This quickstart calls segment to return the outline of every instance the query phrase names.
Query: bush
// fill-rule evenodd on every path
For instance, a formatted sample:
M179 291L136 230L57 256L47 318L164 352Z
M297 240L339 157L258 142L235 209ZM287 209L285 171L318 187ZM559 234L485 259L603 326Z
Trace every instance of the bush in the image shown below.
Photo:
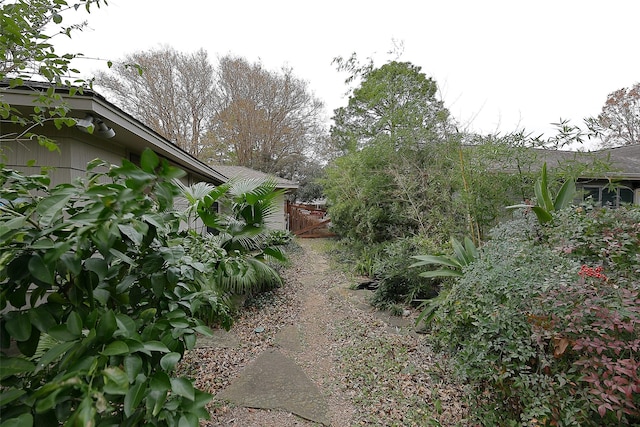
M484 425L508 425L508 420L530 420L540 416L548 406L552 398L546 390L547 378L539 374L537 361L543 353L533 340L527 315L534 310L534 297L558 280L562 279L573 265L552 251L538 247L533 243L521 238L524 221L503 225L497 231L495 238L482 247L480 258L466 268L463 277L454 284L432 321L432 333L438 347L455 355L457 372L469 383L470 397L478 419Z
M492 231L492 239L481 248L481 257L465 269L463 277L455 283L440 306L432 324L432 338L440 348L454 355L456 371L467 383L475 418L481 425L575 425L586 426L639 424L638 364L634 356L640 348L639 284L637 277L637 253L638 231L638 209L611 211L572 208L554 213L553 221L542 226L532 222L532 218L523 218L500 225Z
M199 425L199 419L208 417L205 405L211 397L195 388L189 379L171 376L184 352L195 345L197 333L209 333L209 329L197 318L198 310L214 313L225 325L230 322L225 304L216 293L204 292L209 266L193 257L198 251L205 250L212 264L220 261L222 253L194 236L180 232L181 215L173 210L173 198L180 191L173 181L184 173L170 166L147 150L141 157L141 169L126 160L121 167L112 167L100 161L91 162L86 179L48 189L49 177L42 175L26 177L4 168L0 174L0 240L3 249L0 258L0 332L3 352L0 356L0 407L3 423L22 426L75 425L114 425L131 426L145 423L154 426ZM7 350L12 341L17 343L17 354L8 355ZM109 173L94 172L102 168Z
M552 352L555 360L548 368L552 370L559 366L567 366L571 380L567 385L570 390L581 391L588 390L582 403L585 408L598 413L599 417L592 417L591 425L618 425L622 420L627 424L640 422L640 362L634 357L640 348L640 296L637 291L622 288L610 282L600 266L595 268L583 265L578 273L579 279L551 290L540 298L541 305L549 310L539 314L534 325L534 336Z
M416 236L398 239L376 246L377 251L372 257L372 263L370 269L374 276L378 281L378 286L371 300L372 305L381 309L388 309L397 304L409 304L418 299L425 299L434 297L437 293L439 280L420 278L420 270L408 268L415 261L410 257L416 253L434 250L436 246L434 242L427 238Z
M617 209L602 209L587 205L564 210L557 213L553 224L543 229L544 236L548 241L548 245L558 249L585 264L592 265L600 265L610 272L616 272L617 280L632 281L640 275L640 209L636 206L624 206Z

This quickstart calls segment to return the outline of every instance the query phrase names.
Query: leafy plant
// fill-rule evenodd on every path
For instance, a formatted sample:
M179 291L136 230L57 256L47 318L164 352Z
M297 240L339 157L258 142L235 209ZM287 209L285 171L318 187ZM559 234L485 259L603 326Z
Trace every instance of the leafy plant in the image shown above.
M575 183L575 181L570 179L565 181L555 196L552 194L548 180L546 163L544 163L542 168L541 175L535 184L534 190L536 198L537 205L521 204L508 206L507 209L525 208L530 209L536 214L538 221L542 224L549 222L553 219L552 212L558 211L567 207L571 204L577 193Z
M266 220L276 211L276 203L282 192L276 190L275 181L245 180L231 182L217 187L204 183L187 186L177 183L181 189L181 194L189 206L185 211L189 223L200 219L213 235L207 237L214 246L220 248L224 256L215 266L210 274L209 289L241 295L270 288L281 284L281 279L278 273L268 262L273 261L281 263L286 261L286 254L282 248L285 236L278 239L266 226ZM213 209L214 203L220 203L223 207L221 214Z
M420 276L426 278L451 277L462 277L464 268L478 258L479 254L475 245L471 239L465 236L463 244L453 237L451 239L451 244L455 254L451 256L419 255L412 257L419 261L411 265L410 268L420 267L428 265L442 265L446 267L440 269L427 271L420 273ZM427 323L431 322L440 304L442 304L448 295L448 290L441 288L437 296L427 300L421 300L421 313L416 320L416 325L423 321Z
M633 281L640 273L640 209L636 206L622 206L616 209L602 209L587 205L571 209L556 213L556 221L542 230L542 236L550 246L559 248L569 256L577 259L584 264L603 266L607 271L615 271L618 281Z
M23 132L4 134L0 128L0 140L13 140L25 143L35 141L52 151L58 149L58 145L48 137L34 131L45 122L53 122L58 128L75 126L76 121L66 116L69 110L56 88L65 87L72 95L90 86L91 82L83 79L72 65L73 59L82 55L77 53L59 54L51 40L57 33L69 37L84 28L86 24L65 24L64 19L71 10L86 10L87 14L93 8L108 4L106 0L17 0L0 2L0 81L4 82L0 90L0 118L15 123L20 123L24 128ZM39 76L35 80L48 81L52 85L46 90L34 90L34 108L27 112L18 109L3 100L3 92L6 87L12 88L24 85L28 80L33 80L35 76Z
M402 305L408 305L419 299L431 298L436 295L437 283L433 280L420 277L419 271L408 268L412 261L411 255L423 251L435 250L436 246L431 239L419 236L398 239L374 246L376 252L370 253L372 264L371 269L376 273L372 278L377 281L378 285L370 301L376 308L399 312Z
M461 277L463 268L475 260L478 256L478 252L476 247L472 240L468 237L464 237L464 245L452 236L451 243L455 254L451 256L418 255L411 257L419 261L409 266L412 268L435 264L444 266L448 268L427 271L420 273L421 277L431 278L436 277Z
M483 245L482 255L465 268L465 274L454 282L431 321L431 337L435 346L452 355L456 372L468 385L468 397L475 421L482 425L512 425L603 426L634 425L638 423L639 393L637 389L638 365L634 358L640 344L638 333L640 322L638 315L637 248L632 247L640 232L637 226L638 208L616 210L579 208L556 212L552 223L541 229L531 216L503 223L492 230L491 239ZM619 262L611 263L608 253L613 253Z
M4 168L0 173L0 243L3 249L0 258L0 329L2 352L0 356L0 412L6 425L115 425L130 426L144 423L157 426L198 425L199 419L208 417L205 405L211 397L195 388L189 379L171 376L184 351L194 347L197 333L208 334L209 330L196 316L205 307L226 318L224 302L216 296L202 292L208 273L204 264L195 260L184 244L180 213L173 209L173 199L179 192L173 180L184 174L147 150L141 156L141 169L126 160L118 168L99 161L90 162L86 178L49 189L49 177L45 175L25 176ZM11 342L17 343L17 353L8 351ZM212 251L210 255L219 261L220 252Z
M560 289L551 290L541 301L544 306L549 308L549 315L546 322L538 322L536 330L540 337L548 341L555 358L565 360L575 368L574 387L584 387L589 390L585 400L601 418L602 424L615 425L623 421L628 424L640 421L640 362L634 357L640 347L640 296L637 291L626 289L617 289L603 272L603 268L583 265L578 273L580 279Z

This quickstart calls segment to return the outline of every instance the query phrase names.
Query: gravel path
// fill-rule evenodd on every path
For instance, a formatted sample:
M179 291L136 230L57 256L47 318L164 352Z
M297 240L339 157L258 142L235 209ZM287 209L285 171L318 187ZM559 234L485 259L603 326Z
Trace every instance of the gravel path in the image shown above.
M195 378L197 387L214 395L231 384L238 374L260 354L278 344L275 339L278 332L294 327L301 332L301 347L295 351L280 347L281 351L294 360L321 390L327 401L331 426L340 427L363 425L398 426L439 425L445 426L464 425L465 407L459 400L460 388L448 382L446 373L425 344L424 337L414 333L412 325L415 314L405 319L394 318L376 312L365 303L367 291L354 291L349 288L355 281L332 266L323 252L325 241L306 239L298 241L302 249L290 254L292 265L283 272L285 283L283 287L253 300L228 333L219 332L211 343L187 353L183 367L186 374ZM211 420L202 422L202 426L274 426L282 427L319 425L285 412L236 407L214 398L210 406Z

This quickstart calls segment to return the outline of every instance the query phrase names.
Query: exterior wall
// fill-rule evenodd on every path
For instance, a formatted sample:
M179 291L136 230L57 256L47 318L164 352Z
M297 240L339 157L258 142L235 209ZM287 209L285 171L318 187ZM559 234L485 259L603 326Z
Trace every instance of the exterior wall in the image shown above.
M51 125L43 128L38 128L36 132L50 137L58 144L59 150L53 152L39 145L37 141L7 142L0 143L0 164L27 174L40 174L44 167L51 178L51 186L71 182L76 178L85 176L87 164L97 158L112 164L120 165L123 159L128 159L135 162L135 158L139 158L143 145L140 150L128 148L118 139L122 134L116 133L117 137L106 139L82 132L75 128L67 128L57 129ZM285 197L281 196L276 201L276 212L267 219L267 225L270 229L287 230ZM191 172L187 168L188 174L180 180L183 184L190 185L200 181L211 182L210 178ZM2 123L2 134L19 133L22 129L14 125ZM190 228L202 233L206 232L206 228L200 219L195 219L189 224ZM178 210L184 210L187 206L186 200L177 199L174 207ZM184 166L176 165L184 170Z
M49 170L52 185L73 181L77 177L84 176L87 163L98 158L114 164L120 164L122 158L126 157L127 152L124 148L115 144L101 144L102 140L74 129L70 128L57 131L54 135L48 128L42 133L54 139L59 147L59 151L50 151L46 148L39 145L36 141L18 142L12 141L4 143L0 146L3 157L2 162L9 168L18 170L27 174L36 174L41 172L42 168Z
M279 195L275 200L276 206L277 206L275 212L267 218L266 223L268 228L274 230L287 230L286 211L286 202L283 195Z
M1 162L7 167L29 175L42 173L44 167L51 178L51 187L64 183L72 182L74 179L85 176L87 163L99 158L110 164L120 165L123 159L130 159L130 153L125 147L113 140L105 140L82 132L73 128L56 130L37 131L55 140L59 147L59 151L50 151L46 148L41 146L35 141L20 142L12 141L4 143L0 146ZM183 184L189 185L202 179L191 174L187 174L181 180ZM206 226L199 220L194 220L189 226L199 232L204 232ZM178 198L175 205L176 210L184 210L187 206L187 202ZM3 125L3 134L15 131Z

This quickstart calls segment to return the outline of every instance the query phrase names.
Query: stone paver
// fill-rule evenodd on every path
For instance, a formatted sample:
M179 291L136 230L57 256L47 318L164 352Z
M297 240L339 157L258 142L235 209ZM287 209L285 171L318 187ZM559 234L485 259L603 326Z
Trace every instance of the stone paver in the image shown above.
M311 421L328 426L329 424L327 403L318 387L313 383L296 363L278 350L274 349L263 352L252 364L245 368L231 385L219 393L217 397L243 407L266 409L277 409L289 412Z

